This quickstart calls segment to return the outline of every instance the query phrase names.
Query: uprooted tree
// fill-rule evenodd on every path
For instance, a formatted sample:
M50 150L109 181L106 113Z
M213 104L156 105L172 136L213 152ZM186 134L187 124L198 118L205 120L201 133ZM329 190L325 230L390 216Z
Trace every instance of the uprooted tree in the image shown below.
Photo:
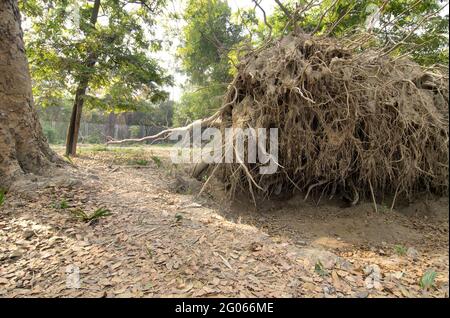
M388 194L392 199L392 208L399 196L410 198L423 191L441 194L448 192L448 105L449 89L448 70L441 67L424 68L406 56L390 54L400 45L393 43L391 47L375 48L372 34L365 34L339 39L309 34L298 30L277 40L270 40L241 59L236 75L225 96L223 106L212 116L199 122L203 128L213 125L222 128L278 128L279 153L278 158L279 169L275 174L267 175L259 174L258 164L241 162L214 165L210 171L224 182L233 196L238 190L250 194L256 203L256 195L268 196L297 189L308 196L313 191L319 196L333 196L339 191L352 194L350 199L354 205L362 196L375 200ZM193 124L186 127L167 130L155 136L150 136L137 140L111 141L117 143L160 139L176 131L192 129ZM196 175L203 173L209 165L201 164L202 169L194 169Z
M338 188L347 188L354 192L355 197L366 194L370 197L386 194L411 196L416 193L425 190L440 194L446 193L448 186L448 75L436 69L427 71L407 58L394 59L374 51L355 52L350 46L341 45L335 40L327 38L316 38L306 35L291 35L281 39L262 51L251 55L244 59L225 99L230 105L221 111L221 127L279 128L279 171L272 175L258 175L253 164L247 164L247 170L240 163L223 165L221 178L234 190L241 188L252 193L254 188L269 195L277 189L288 191L295 189L308 193L314 189L319 193L335 194Z
M6 188L11 185L14 179L25 173L31 172L36 173L41 173L46 169L61 161L54 152L50 149L44 136L34 108L28 62L25 53L23 38L17 0L1 0L0 5L0 188Z

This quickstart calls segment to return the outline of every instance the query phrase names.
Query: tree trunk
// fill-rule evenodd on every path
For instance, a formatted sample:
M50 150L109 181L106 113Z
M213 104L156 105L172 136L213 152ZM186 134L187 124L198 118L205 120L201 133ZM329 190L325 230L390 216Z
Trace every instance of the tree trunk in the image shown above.
M16 178L28 172L39 173L51 167L54 162L63 162L49 147L45 138L34 107L28 63L25 51L17 0L0 0L0 7L0 187L8 188Z
M113 112L111 112L108 116L108 122L106 126L105 133L105 134L107 138L109 137L114 138L115 127L116 119L116 114Z
M88 86L90 77L90 73L85 73L87 74L83 74L82 78L79 83L76 91L74 103L67 133L66 146L66 156L72 155L72 156L76 155L77 144L84 100ZM90 20L91 26L94 28L97 21L100 5L100 0L95 0ZM97 58L94 52L89 52L87 60L85 65L88 70L92 68L96 65Z

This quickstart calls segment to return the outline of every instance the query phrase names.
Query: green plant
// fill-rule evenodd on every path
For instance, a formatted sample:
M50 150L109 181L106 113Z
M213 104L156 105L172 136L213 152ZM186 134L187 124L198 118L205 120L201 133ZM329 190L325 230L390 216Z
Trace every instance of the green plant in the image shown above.
M378 205L378 208L379 212L384 213L386 213L390 212L390 208L387 206L383 204L382 205Z
M406 255L407 251L407 248L401 245L396 245L395 247L394 245L394 250L397 255L402 256Z
M153 161L157 166L159 169L162 165L162 160L157 156L151 156L151 158Z
M179 213L178 212L175 216L175 218L177 222L181 222L183 218L183 215Z
M143 159L135 159L134 162L137 165L142 166L146 166L148 165L148 161Z
M0 188L0 206L3 205L4 201L5 203L6 197L6 190Z
M130 126L129 129L131 136L129 137L133 138L137 138L140 137L141 133L141 127L137 125L132 125L134 126Z
M72 214L78 219L84 222L91 222L99 219L103 217L109 216L112 214L109 209L99 208L90 215L89 215L85 212L83 210L79 209L72 211Z
M97 134L94 134L89 136L85 139L85 143L92 144L101 144L102 142L102 136L101 136Z
M96 145L91 148L91 151L96 152L105 152L109 151L109 148L105 146L100 145Z
M425 290L427 290L433 286L434 286L435 282L435 279L437 275L436 271L435 271L431 269L425 272L420 281L420 287Z
M74 165L74 163L70 156L66 155L62 156L71 164Z
M153 256L153 254L151 246L147 245L146 246L146 250L149 257L152 258Z
M315 267L314 269L316 273L323 277L323 276L327 276L328 274L320 260L318 260L315 265Z
M47 139L48 143L53 144L55 144L57 141L57 137L56 130L53 128L49 126L44 126L43 128L43 132L45 136Z
M53 205L54 208L57 209L67 209L69 206L68 202L64 199L63 199L59 202L55 202Z

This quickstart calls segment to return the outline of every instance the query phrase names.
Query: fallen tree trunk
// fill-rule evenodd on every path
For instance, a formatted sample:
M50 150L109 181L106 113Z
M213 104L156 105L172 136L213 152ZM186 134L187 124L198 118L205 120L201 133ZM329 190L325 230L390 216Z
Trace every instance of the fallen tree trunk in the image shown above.
M279 170L271 175L258 175L258 164L240 162L221 164L214 170L232 194L239 191L266 196L296 190L312 193L333 195L340 190L353 193L350 202L360 197L375 199L385 195L410 197L424 191L445 195L448 189L448 75L436 69L425 69L407 58L394 59L379 52L371 51L357 51L343 46L333 39L316 37L302 34L287 36L245 57L239 65L237 74L224 99L225 104L214 116L201 122L202 127L215 122L222 128L279 128ZM186 127L170 129L157 135L131 141L155 140L175 131L192 129L192 124ZM110 142L119 144L131 140Z

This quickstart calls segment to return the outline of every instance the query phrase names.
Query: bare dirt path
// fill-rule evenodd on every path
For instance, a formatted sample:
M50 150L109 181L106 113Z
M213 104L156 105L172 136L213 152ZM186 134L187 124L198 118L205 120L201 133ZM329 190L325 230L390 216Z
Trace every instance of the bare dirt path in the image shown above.
M330 201L316 206L297 197L284 202L266 202L256 213L251 205L209 196L195 197L200 185L167 162L168 149L108 151L98 148L84 151L73 161L78 167L78 179L57 178L50 181L32 180L37 190L24 192L9 192L0 212L0 296L7 297L221 297L448 297L448 198L443 198L414 204L402 210L374 212L369 202L344 210ZM89 213L100 207L111 209L112 215L89 224L76 220L71 212L80 209ZM432 287L426 290L419 285L425 271L436 274ZM78 270L79 286L73 286L73 279Z

